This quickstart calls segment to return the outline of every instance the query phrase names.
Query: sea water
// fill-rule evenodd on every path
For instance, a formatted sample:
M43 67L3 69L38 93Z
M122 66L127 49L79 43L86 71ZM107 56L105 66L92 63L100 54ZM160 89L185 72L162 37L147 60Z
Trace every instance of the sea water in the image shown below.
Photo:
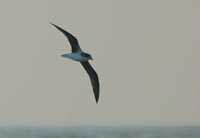
M200 138L200 127L169 127L116 127L86 127L80 126L82 127L29 127L12 127L8 126L10 127L0 127L0 138Z

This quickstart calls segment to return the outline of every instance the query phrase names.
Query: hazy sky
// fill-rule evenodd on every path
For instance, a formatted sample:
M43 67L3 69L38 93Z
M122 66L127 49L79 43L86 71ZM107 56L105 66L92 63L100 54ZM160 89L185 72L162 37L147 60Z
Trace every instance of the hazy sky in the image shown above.
M21 0L15 1L1 0L0 5L0 68L0 125L18 125L16 124L35 125L128 125L200 125L200 55L200 15L200 1L194 0L99 0ZM60 55L66 52L71 52L70 44L63 34L50 25L50 21L54 23L75 35L78 39L83 50L92 54L94 61L90 62L98 73L100 81L100 96L99 103L96 104L88 76L79 63L61 57Z

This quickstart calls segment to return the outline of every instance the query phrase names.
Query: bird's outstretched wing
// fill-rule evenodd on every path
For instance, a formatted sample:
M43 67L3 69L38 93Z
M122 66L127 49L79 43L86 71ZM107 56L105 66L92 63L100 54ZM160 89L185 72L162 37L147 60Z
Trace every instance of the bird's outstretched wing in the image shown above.
M95 71L89 63L88 61L84 62L81 62L82 65L88 74L90 78L93 89L94 94L96 102L98 102L99 96L99 81L97 73Z
M81 49L78 43L78 40L71 34L58 26L52 23L51 24L64 34L68 39L71 45L72 51L73 53L79 51L81 51Z

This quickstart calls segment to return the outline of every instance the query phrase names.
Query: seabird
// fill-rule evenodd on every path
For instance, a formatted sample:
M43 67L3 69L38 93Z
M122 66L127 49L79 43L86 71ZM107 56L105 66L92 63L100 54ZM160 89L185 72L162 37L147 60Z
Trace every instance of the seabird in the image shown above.
M63 53L62 57L67 58L69 58L76 61L80 62L88 74L90 78L94 94L96 102L97 103L98 103L99 95L99 81L98 76L94 69L92 67L89 62L89 60L93 60L91 55L82 51L80 47L77 39L71 34L63 29L52 23L51 24L64 34L68 39L71 45L72 53L64 54Z

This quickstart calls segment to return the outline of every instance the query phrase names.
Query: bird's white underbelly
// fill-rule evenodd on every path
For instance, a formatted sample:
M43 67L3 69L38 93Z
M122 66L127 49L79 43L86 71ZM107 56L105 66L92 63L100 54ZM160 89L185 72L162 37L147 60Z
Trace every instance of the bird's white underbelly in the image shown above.
M79 62L88 61L88 58L84 57L83 58L80 54L74 53L68 53L70 54L65 54L64 57L69 58L71 59Z

